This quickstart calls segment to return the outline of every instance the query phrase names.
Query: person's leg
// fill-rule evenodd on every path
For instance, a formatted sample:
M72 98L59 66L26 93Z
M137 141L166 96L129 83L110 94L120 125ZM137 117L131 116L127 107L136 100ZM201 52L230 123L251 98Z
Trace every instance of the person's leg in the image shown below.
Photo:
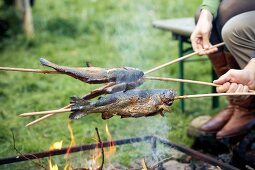
M230 19L224 26L222 30L222 36L225 43L227 47L238 63L242 68L247 64L252 57L255 57L255 10L240 14ZM245 133L251 129L255 124L255 96L251 96L244 100L240 100L236 99L232 101L236 106L233 115L230 120L217 134L217 138L229 137L239 135Z
M252 57L255 57L255 10L243 13L234 17L228 21L225 25L222 30L222 35L223 39L226 44L227 47L238 63L242 68L247 64Z
M228 106L218 113L215 116L202 126L199 127L200 130L207 133L214 133L216 134L227 122L231 117L233 113L234 109L233 105L231 105L231 104L231 100L229 101L230 105ZM227 72L230 68L229 69L228 61L231 55L225 53L224 48L225 47L220 47L217 52L207 55L210 60L212 64L213 68L216 73L218 77L222 75ZM214 20L213 24L212 33L211 31L210 41L212 45L222 42L222 39L220 33L217 28L218 28L217 23L218 17ZM197 23L200 14L201 8L199 8L196 13L195 18L195 22Z
M228 20L234 16L244 12L254 10L255 6L255 1L253 0L246 0L245 2L237 0L223 0L220 5L218 12L218 16L215 19L213 23L213 28L210 40L211 40L212 45L213 44L219 43L223 41L220 33L223 27ZM234 108L236 105L233 101L236 99L233 97L229 97L229 106L227 107L222 111L217 114L200 128L203 131L211 133L214 133L220 130L224 127L224 126L230 119L234 113ZM239 65L233 56L228 50L226 47L223 51L223 48L220 48L218 52L213 54L210 54L209 57L211 60L216 72L221 69L224 68L224 70L232 69L240 69ZM218 76L220 76L225 73L224 71L222 74L218 74ZM221 57L224 56L224 59Z

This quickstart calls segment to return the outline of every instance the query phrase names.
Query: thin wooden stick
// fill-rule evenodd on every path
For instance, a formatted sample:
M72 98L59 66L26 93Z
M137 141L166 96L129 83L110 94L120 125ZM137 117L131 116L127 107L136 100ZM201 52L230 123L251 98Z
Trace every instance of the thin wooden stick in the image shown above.
M214 87L221 86L213 83L200 81L191 80L183 79L170 78L166 77L154 77L146 76L148 77L144 77L144 79L151 80L167 81L179 82L188 83L203 85L212 86L216 86Z
M149 70L143 73L147 74L155 71L160 69L164 67L175 63L190 57L195 55L199 53L200 52L206 51L204 49L203 50L196 52L191 53L182 57L176 59L169 62L156 67ZM210 47L210 49L213 48L219 47L224 45L225 43L223 42L221 43L220 43Z
M36 73L51 74L62 74L62 73L52 70L47 70L31 69L20 68L6 67L0 67L0 70L5 71L11 71L26 72L32 72Z
M103 144L100 137L99 132L97 127L95 128L97 135L99 144L100 144L101 151L102 161L100 167L97 169L102 170L103 170L104 160L104 149Z
M175 100L179 99L183 99L196 98L207 97L222 96L236 96L251 95L255 95L255 93L211 93L209 94L201 94L191 95L177 96L174 98Z
M198 81L193 80L181 79L172 78L160 77L152 77L146 76L148 77L144 77L144 79L151 80L167 81L179 82L188 83L203 85L212 86L218 87L222 85L215 84L210 82ZM250 92L254 92L255 94L255 90L247 90Z
M44 111L36 112L32 112L20 114L20 116L28 116L43 115L54 114L59 113L70 112L71 110L71 108L66 108L68 109L62 109L54 110Z
M48 114L31 122L27 124L26 123L26 127L28 127L40 122L45 119L48 119L46 118L53 116L51 115L55 115L51 113L52 114Z
M35 120L27 124L26 127L28 127L38 123L45 119L46 119L56 114L51 113L49 114L48 114L44 116L42 116L42 117ZM66 106L58 110L70 108L71 105L70 104Z

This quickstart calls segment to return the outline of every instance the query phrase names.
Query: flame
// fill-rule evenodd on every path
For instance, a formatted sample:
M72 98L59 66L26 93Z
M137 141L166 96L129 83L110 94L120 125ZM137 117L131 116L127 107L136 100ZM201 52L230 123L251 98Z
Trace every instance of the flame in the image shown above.
M75 145L76 144L75 139L72 128L70 122L68 122L68 127L70 135L71 141L69 146L65 155L66 163L64 169L65 170L69 170L71 167L71 165L69 157L71 149L71 147Z
M85 169L92 169L90 170L98 169L98 166L99 168L101 163L100 159L102 159L102 155L101 151L102 151L100 146L98 137L96 137L94 138L97 144L95 149L90 160L88 162L88 168ZM71 163L69 155L70 155L71 149L76 143L72 128L70 122L68 122L68 128L70 135L71 141L69 146L65 155L66 164L65 165L64 170L69 170L74 168L71 167L73 167L72 163ZM106 123L105 129L107 136L107 140L109 143L109 147L104 149L104 154L106 158L110 158L116 151L115 143L114 143L109 129L107 124ZM63 141L58 141L60 142L55 142L55 143L51 145L49 149L52 150L57 149L61 149ZM49 168L51 170L58 170L58 166L57 165L52 163L52 160L51 155L48 160Z
M62 145L63 141L58 141L60 142L56 142L50 146L49 150L53 150L58 149L60 150L62 147ZM52 161L51 155L48 160L49 168L51 170L58 170L58 168L57 164L54 164L53 166Z
M49 150L59 149L59 151L62 147L62 145L63 141L58 141L60 142L56 142L50 146Z
M87 169L92 169L92 170L96 169L100 166L99 163L99 159L100 159L102 155L101 154L101 148L99 148L99 140L97 136L94 138L96 142L96 146L94 151L93 152L92 157L88 162L88 166L89 168Z
M51 157L49 160L49 169L52 170L58 170L58 168L57 164L53 165L52 166Z
M71 150L72 149L70 148L76 144L75 139L72 128L70 124L70 122L68 122L68 127L71 139L71 142L67 150L65 157L67 158L69 155Z
M107 137L107 141L111 142L110 143L109 150L104 153L106 153L106 157L108 158L113 155L114 155L116 151L116 147L114 142L113 142L111 134L107 124L106 125L105 129L106 131Z
M102 160L102 155L101 151L102 151L101 147L99 147L99 141L98 137L95 137L95 140L97 144L95 149L92 155L92 157L88 162L88 166L89 168L87 169L93 169L91 170L98 169L99 166L100 168L101 161L103 160L99 161L101 157ZM104 148L104 153L105 157L109 159L116 151L115 143L114 143L109 129L106 123L105 129L107 136L107 140L110 144L109 148Z

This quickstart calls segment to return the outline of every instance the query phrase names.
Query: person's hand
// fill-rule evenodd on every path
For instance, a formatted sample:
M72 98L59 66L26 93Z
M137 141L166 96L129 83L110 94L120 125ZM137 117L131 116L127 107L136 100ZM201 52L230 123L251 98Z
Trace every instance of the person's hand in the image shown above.
M218 80L213 81L213 83L220 85L222 86L217 87L217 92L221 93L225 93L225 92L229 93L238 92L248 92L248 90L254 90L255 88L255 59L251 59L251 60L249 63L244 69L240 70L232 69L217 79Z
M202 55L204 55L215 52L219 49L215 48L208 49L212 46L210 42L209 43L209 38L211 33L212 27L212 23L213 17L211 13L207 10L202 10L200 14L200 16L194 31L193 32L190 38L191 39L192 47L195 52L200 52L197 54Z

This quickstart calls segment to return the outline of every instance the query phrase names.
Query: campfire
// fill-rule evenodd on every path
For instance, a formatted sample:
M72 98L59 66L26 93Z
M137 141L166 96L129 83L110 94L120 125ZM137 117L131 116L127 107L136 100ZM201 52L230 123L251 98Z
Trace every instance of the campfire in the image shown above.
M196 52L159 66L144 72L138 69L128 67L107 69L94 67L80 68L73 68L57 65L41 58L40 61L42 65L55 69L55 71L30 69L6 68L0 68L0 70L17 71L32 72L48 74L66 74L89 84L106 84L81 97L72 97L69 104L60 109L46 111L25 113L19 116L28 116L43 115L42 117L26 125L29 126L33 125L47 118L59 113L70 112L69 119L78 119L91 113L102 113L102 119L108 119L116 115L121 116L121 118L134 117L153 116L158 114L164 116L164 112L171 112L170 107L175 100L192 98L218 96L247 95L255 95L254 91L251 90L246 93L228 93L206 94L197 94L193 95L177 96L176 91L171 89L148 89L144 90L134 89L149 80L172 81L191 83L213 86L218 86L212 83L189 80L183 80L170 78L154 77L149 77L145 75L169 65L197 54ZM6 164L24 161L38 160L47 157L48 159L48 168L45 168L45 164L40 166L46 169L55 170L59 169L58 163L54 161L54 156L59 155L63 155L65 161L64 170L71 170L76 169L83 170L112 169L142 169L146 170L151 169L169 169L172 160L176 161L181 159L180 163L185 163L185 166L189 168L195 167L200 168L226 169L235 170L236 168L228 164L221 162L214 158L191 149L177 144L157 136L141 136L117 140L113 140L107 125L105 131L108 137L106 141L101 140L98 129L96 127L96 134L95 143L76 146L72 129L69 123L68 125L71 141L68 147L62 148L63 141L56 141L50 146L49 150L36 153L20 154L16 156L0 159L0 164ZM138 166L117 165L107 162L113 154L118 154L118 148L130 145L136 145L139 143L145 143L150 145L150 151L145 156L137 158L131 162L138 162ZM79 152L84 152L91 151L92 155L88 154L80 159L86 159L81 166L77 166L70 155ZM185 158L177 158L168 153L160 154L160 147L169 148L177 150L183 154ZM212 48L224 45L224 43L213 46ZM127 154L132 154L133 150L129 150ZM144 149L141 147L136 147L136 149ZM41 163L35 162L36 166ZM194 160L199 161L197 165ZM96 100L93 98L100 97Z
M15 163L22 161L35 161L39 159L47 157L48 159L48 166L50 170L58 170L58 165L54 161L54 157L58 155L64 155L62 156L66 161L64 168L66 170L73 170L77 169L81 170L94 170L103 168L104 169L142 169L146 170L153 169L167 169L171 169L173 162L175 166L179 166L186 167L185 169L189 169L193 168L202 169L202 168L218 170L223 169L236 170L238 169L230 165L217 160L217 159L194 150L167 140L158 136L144 136L122 139L110 141L112 137L108 136L108 140L102 142L99 137L97 143L81 145L79 146L71 146L66 148L62 148L62 141L55 142L50 148L50 150L41 152L25 154L0 159L0 165L6 164ZM129 145L133 146L133 148L125 153L130 155L137 150L143 149L146 144L147 148L145 152L147 156L136 158L136 160L131 160L132 163L129 166L111 162L105 165L104 166L105 159L109 159L108 155L109 156L114 154L118 155L121 149L117 148L126 147ZM89 160L81 162L87 162L87 165L83 165L82 167L74 167L74 160L70 159L70 155L78 156L74 153L83 152L89 153L90 150L93 154L89 156L87 154L86 156ZM177 164L178 161L181 161L181 163ZM80 159L85 159L85 156ZM179 154L172 154L177 153ZM182 155L178 156L175 155Z

